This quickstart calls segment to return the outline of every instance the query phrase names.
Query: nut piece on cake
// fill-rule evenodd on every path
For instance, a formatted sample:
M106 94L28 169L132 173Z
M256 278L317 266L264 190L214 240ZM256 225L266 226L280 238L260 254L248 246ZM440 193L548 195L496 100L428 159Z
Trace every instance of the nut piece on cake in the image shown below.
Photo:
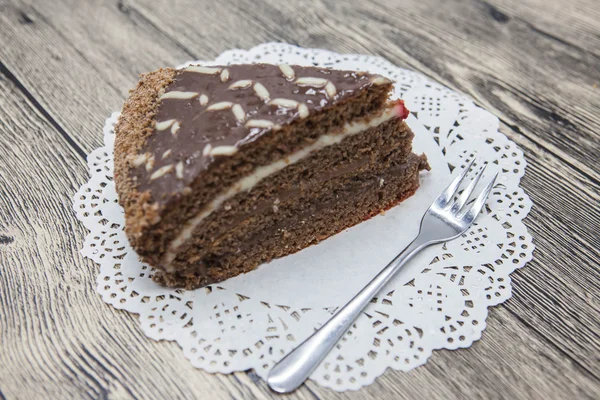
M295 252L371 217L412 195L419 186L419 170L429 169L425 156L412 154L413 134L405 122L408 112L401 100L388 102L393 83L385 77L366 73L289 65L252 64L208 67L190 66L181 70L163 69L143 75L125 104L115 131L115 179L120 201L125 210L127 237L141 258L157 269L155 280L170 286L193 288L217 282L254 269L260 264Z

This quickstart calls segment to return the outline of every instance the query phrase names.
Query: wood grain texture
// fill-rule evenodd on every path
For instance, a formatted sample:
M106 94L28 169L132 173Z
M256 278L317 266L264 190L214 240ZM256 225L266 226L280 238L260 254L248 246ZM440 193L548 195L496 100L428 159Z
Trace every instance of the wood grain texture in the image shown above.
M600 398L600 237L600 88L600 7L596 0L577 0L568 4L554 0L351 1L319 0L292 3L273 0L170 1L146 0L79 1L73 0L0 0L0 149L10 149L0 162L0 398L285 398L312 399L381 398ZM282 41L337 51L381 55L400 66L415 69L466 95L501 118L503 131L524 150L529 164L522 185L536 204L527 221L537 247L534 261L513 275L514 297L491 311L482 340L465 350L436 352L426 365L408 373L389 371L372 385L357 392L335 393L310 382L290 396L275 396L253 372L214 376L192 368L175 344L148 341L138 328L136 317L110 308L94 293L96 266L78 254L85 233L70 211L71 196L88 175L81 156L100 145L103 119L120 106L138 73L194 59L209 59L230 48L248 48L265 41Z

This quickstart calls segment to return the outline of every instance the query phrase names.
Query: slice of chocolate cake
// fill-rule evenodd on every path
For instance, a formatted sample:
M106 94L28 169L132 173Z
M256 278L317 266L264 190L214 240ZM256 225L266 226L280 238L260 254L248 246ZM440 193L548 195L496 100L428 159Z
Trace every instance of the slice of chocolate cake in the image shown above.
M115 130L115 179L120 201L125 210L127 237L141 258L158 269L154 279L166 285L193 288L220 281L253 269L264 262L293 253L373 216L412 195L419 185L419 170L429 168L425 157L412 154L412 133L404 121L409 113L402 101L388 101L393 82L382 76L359 72L295 66L255 64L222 66L190 66L182 70L164 69L143 75L127 101Z

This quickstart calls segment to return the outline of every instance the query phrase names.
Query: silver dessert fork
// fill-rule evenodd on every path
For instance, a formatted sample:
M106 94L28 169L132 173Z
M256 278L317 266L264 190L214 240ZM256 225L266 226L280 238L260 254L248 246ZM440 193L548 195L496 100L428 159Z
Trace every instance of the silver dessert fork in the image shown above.
M418 236L380 272L375 278L318 330L285 357L271 370L267 380L269 387L276 392L283 393L291 392L300 386L311 374L350 327L354 321L377 294L400 269L403 265L424 248L434 244L451 240L466 232L478 215L489 196L498 174L497 172L472 203L467 202L484 171L485 165L458 198L454 200L460 186L473 164L473 160L450 184L433 203L423 216Z

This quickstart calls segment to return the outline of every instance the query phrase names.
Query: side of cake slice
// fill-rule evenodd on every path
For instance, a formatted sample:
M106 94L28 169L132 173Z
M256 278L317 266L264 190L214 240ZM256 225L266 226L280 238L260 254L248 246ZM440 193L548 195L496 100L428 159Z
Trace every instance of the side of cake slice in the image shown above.
M428 167L426 158L412 153L413 134L404 121L409 113L402 101L388 101L393 82L382 76L359 72L284 65L253 64L224 66L190 66L182 70L164 69L143 75L127 101L115 130L115 180L120 202L125 210L127 237L141 258L158 269L154 279L169 286L193 288L220 281L255 268L262 263L295 252L373 216L412 195L419 186L419 171Z

